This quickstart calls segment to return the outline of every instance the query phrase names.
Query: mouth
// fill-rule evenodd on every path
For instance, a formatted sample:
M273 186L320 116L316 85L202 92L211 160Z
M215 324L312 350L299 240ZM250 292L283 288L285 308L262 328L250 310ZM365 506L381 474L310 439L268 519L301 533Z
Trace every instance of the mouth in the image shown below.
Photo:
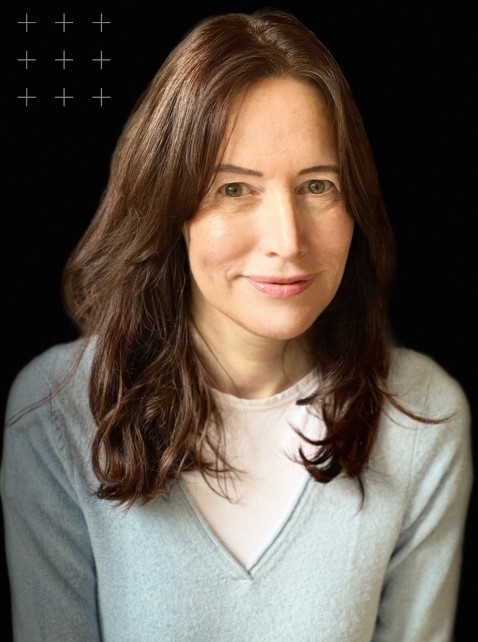
M257 290L266 295L277 298L287 298L298 295L308 288L313 279L313 275L298 275L290 277L262 276L246 276L245 280Z

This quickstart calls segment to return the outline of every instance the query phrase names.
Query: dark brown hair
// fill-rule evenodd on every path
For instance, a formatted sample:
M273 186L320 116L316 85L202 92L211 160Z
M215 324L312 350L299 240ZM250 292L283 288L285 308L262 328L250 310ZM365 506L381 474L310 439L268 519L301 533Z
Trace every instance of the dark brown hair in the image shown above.
M63 282L66 310L85 336L95 336L96 348L90 383L90 405L98 427L92 448L93 467L99 480L98 497L130 503L167 493L168 483L186 469L216 472L228 467L220 447L220 430L213 439L208 426L221 424L211 395L208 376L193 347L190 331L190 289L188 261L182 234L183 223L193 216L208 188L221 147L228 113L235 98L254 82L267 77L291 77L315 85L325 98L336 138L343 200L356 225L343 281L335 298L308 332L312 354L321 375L321 392L299 403L322 404L327 428L327 438L317 443L317 456L309 460L301 454L304 465L317 480L326 483L342 472L360 480L376 436L379 417L385 398L391 398L386 386L389 361L387 307L394 266L394 241L380 191L376 169L361 119L347 83L334 58L314 34L290 14L272 9L250 14L226 14L201 21L169 55L129 118L113 155L109 183L95 218L66 265ZM206 460L203 449L207 443L215 461Z

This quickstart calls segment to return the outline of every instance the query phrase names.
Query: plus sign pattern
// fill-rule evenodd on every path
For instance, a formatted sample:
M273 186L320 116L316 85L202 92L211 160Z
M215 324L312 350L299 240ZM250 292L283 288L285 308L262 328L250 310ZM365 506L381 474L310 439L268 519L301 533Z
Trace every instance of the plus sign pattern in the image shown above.
M26 85L23 94L16 97L25 108L31 106L37 100L52 100L64 108L75 96L63 85L61 93L54 95L44 94L28 86L28 72L36 65L52 64L62 71L66 71L79 60L71 55L65 47L61 49L56 57L49 59L43 59L30 49L26 48L17 58L18 65L26 71ZM59 34L67 34L77 28L84 29L84 19L81 25L75 20L73 15L63 13L53 22ZM23 19L17 21L18 29L28 35L42 27L42 21L41 17L26 12ZM95 102L99 107L103 107L112 96L104 87L100 86L94 88L88 99ZM99 16L91 16L90 27L102 34L113 23L101 12ZM112 60L108 53L100 49L99 53L87 60L102 71ZM63 47L68 44L63 36L59 41ZM66 85L67 77L60 83Z

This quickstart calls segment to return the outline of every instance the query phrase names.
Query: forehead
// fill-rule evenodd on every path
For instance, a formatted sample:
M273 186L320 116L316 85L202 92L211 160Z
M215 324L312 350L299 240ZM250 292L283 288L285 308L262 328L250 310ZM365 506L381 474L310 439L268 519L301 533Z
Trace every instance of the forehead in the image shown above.
M231 155L241 154L243 150L260 158L265 154L276 155L292 153L296 151L312 154L315 148L321 148L328 154L335 153L335 137L326 101L318 88L311 83L290 78L267 78L256 82L235 98L229 111L223 145L224 157Z
M258 80L237 95L229 108L229 120L234 120L239 116L248 117L260 110L268 112L278 106L282 107L286 105L292 110L305 110L309 108L322 112L327 112L327 107L325 99L317 86L311 82L290 77L273 77Z

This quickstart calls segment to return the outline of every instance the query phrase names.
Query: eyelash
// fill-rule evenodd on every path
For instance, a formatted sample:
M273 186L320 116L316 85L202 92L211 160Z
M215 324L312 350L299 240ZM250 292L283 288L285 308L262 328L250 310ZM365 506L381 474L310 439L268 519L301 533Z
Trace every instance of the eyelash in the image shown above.
M219 192L226 197L231 198L237 198L245 195L243 190L247 187L250 193L250 189L245 183L241 182L231 182L223 185L219 188ZM298 193L305 193L308 187L309 187L315 183L325 184L324 190L321 192L317 192L309 191L310 194L319 196L328 193L332 189L336 187L333 182L327 179L311 179L299 188ZM232 187L241 187L241 194L235 195L228 194L227 190Z
M227 183L221 186L219 190L220 193L225 196L231 198L237 198L238 196L233 196L227 193L227 189L233 187L238 187L245 188L248 186L244 183L240 182L230 182L232 183ZM243 196L245 194L241 193L239 196Z
M315 183L320 183L325 185L324 190L321 192L308 192L316 195L320 195L325 194L335 187L335 184L331 181L327 179L313 179L306 182L305 185L308 187ZM300 193L302 193L303 185L299 190Z

